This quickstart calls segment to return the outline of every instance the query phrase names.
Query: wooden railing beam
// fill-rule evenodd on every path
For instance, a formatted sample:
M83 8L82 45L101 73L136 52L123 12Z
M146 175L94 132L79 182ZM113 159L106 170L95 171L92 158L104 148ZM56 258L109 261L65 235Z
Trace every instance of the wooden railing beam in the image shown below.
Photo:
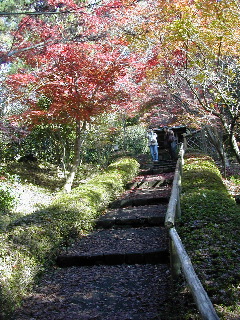
M187 253L175 228L170 228L169 233L170 237L174 244L174 255L177 255L178 259L180 260L181 268L183 272L193 296L196 304L201 315L203 320L219 320L215 310L208 296L196 274L193 267L190 259ZM178 273L179 267L178 264L177 269L174 270L174 274Z

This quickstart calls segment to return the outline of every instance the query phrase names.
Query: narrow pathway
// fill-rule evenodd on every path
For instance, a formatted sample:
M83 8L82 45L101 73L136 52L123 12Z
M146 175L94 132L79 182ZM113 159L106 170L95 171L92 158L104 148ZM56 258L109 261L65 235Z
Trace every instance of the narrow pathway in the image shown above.
M60 254L57 260L57 267L49 274L45 275L32 295L26 298L23 306L14 319L19 320L97 320L163 320L161 313L164 309L164 303L167 299L169 272L169 258L167 233L163 225L168 202L170 195L173 176L173 167L172 166L155 166L149 170L142 171L141 175L129 184L130 189L125 192L122 197L113 202L107 212L96 223L96 228L94 232L79 241L67 251Z

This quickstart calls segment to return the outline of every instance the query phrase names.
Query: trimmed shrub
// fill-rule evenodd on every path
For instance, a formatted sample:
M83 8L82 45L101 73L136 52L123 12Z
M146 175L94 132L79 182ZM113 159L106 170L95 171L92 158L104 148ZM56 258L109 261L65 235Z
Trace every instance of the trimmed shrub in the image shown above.
M139 169L139 165L136 160L129 158L124 158L118 160L109 166L106 172L100 174L96 174L93 178L75 188L70 194L61 193L51 206L19 219L10 225L6 233L2 234L2 240L0 246L0 270L1 276L0 283L1 287L0 296L1 318L6 319L14 311L15 307L21 303L21 299L25 293L29 290L41 273L55 261L55 258L61 248L69 245L75 238L92 231L96 219L109 204L113 200L124 191L124 187L127 182L135 177Z
M138 162L134 159L126 157L127 158L124 158L120 159L109 165L108 170L108 171L112 172L110 171L116 172L117 176L119 175L119 177L123 182L123 184L125 184L129 181L133 179L131 178L137 175L139 168L139 165L135 165L138 164Z

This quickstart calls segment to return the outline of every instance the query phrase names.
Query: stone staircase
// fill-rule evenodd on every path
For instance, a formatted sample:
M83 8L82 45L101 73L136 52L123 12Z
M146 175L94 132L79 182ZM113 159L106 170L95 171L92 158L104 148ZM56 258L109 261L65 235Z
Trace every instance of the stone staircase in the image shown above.
M170 170L165 166L163 171L160 165L143 171L135 180L129 183L129 189L118 199L111 204L110 209L96 221L96 228L92 233L84 237L66 251L62 252L57 259L57 266L51 273L43 277L38 287L31 296L26 299L23 306L14 319L19 320L74 320L98 319L103 320L162 320L167 318L161 316L167 296L169 281L169 265L168 236L164 224L164 218L170 195L173 176L173 166Z

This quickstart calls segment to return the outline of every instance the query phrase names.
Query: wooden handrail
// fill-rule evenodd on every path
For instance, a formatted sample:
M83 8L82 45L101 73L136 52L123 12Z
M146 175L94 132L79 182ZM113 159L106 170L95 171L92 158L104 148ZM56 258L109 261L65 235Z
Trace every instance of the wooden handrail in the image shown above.
M185 145L182 144L179 151L179 157L176 166L173 183L171 194L165 219L165 227L169 229L170 243L170 256L172 276L175 277L179 276L182 270L192 294L198 309L200 313L203 320L220 320L208 296L196 274L193 267L190 259L175 228L176 218L180 218L181 210L180 203L181 185L182 169L184 162Z
M175 248L176 252L181 264L181 267L193 296L196 304L201 315L203 320L219 320L215 310L209 298L200 281L195 272L190 259L187 253L175 228L170 228L169 233L171 239L174 243Z
M177 208L179 201L179 182L180 174L179 170L180 164L181 159L178 159L175 171L172 187L170 199L168 205L167 214L166 212L165 221L165 226L166 228L170 228L174 226L175 224L175 217L177 212Z
M171 194L165 219L165 226L166 228L170 228L174 226L175 224L176 217L180 219L181 213L180 203L181 183L182 169L184 161L184 152L185 154L184 146L182 143L180 146L179 153L179 157L177 161L174 177L173 182Z

